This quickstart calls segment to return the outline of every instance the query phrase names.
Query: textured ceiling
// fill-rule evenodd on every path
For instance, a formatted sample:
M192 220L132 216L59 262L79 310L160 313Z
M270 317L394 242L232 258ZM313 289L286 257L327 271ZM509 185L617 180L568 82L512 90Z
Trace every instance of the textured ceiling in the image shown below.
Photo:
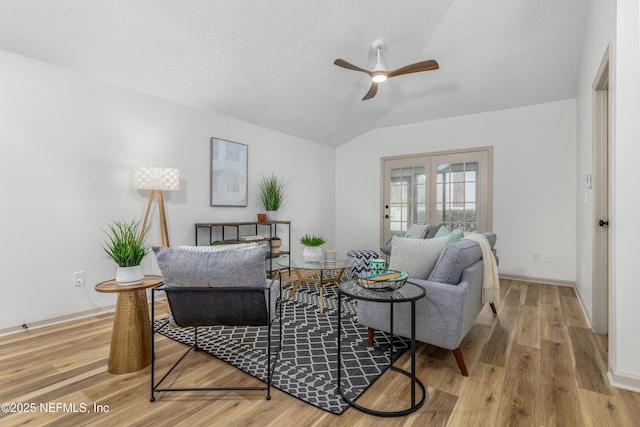
M575 97L576 85L586 0L406 0L393 2L377 0L242 0L0 0L0 48L84 73L121 86L218 113L334 147L372 129L465 114L540 103ZM437 59L440 70L396 77L380 85L376 98L360 101L371 85L368 76L332 65L337 57L371 70L377 60L369 47L376 38L385 42L382 58L387 70L428 59Z

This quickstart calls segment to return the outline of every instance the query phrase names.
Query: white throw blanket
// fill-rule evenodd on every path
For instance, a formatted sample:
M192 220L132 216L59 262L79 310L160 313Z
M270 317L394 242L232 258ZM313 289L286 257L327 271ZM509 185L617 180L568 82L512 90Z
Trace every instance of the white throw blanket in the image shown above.
M490 245L487 238L483 234L477 233L469 233L463 238L475 241L479 244L482 252L483 266L482 303L499 303L499 285L498 270L496 261Z

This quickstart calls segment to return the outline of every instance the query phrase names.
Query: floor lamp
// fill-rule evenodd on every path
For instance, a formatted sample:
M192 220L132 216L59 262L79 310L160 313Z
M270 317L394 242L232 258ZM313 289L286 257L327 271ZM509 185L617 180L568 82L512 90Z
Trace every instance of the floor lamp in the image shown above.
M134 185L136 189L143 190L151 190L141 230L141 234L146 228L149 215L154 198L157 194L157 202L160 221L159 224L161 236L161 242L162 246L169 247L170 245L163 198L163 191L174 191L179 190L180 177L178 169L161 167L139 167L134 169Z

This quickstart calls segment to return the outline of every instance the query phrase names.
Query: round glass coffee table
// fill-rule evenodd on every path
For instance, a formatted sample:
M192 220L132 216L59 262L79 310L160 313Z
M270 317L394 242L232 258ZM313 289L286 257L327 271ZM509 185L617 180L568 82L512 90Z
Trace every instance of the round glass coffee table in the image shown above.
M424 385L417 377L415 371L415 350L416 346L415 333L415 302L427 294L423 288L407 281L400 289L385 291L364 289L354 281L347 281L338 285L337 343L337 382L338 392L349 405L367 414L386 417L407 415L419 409L425 402L426 394ZM408 377L411 381L410 407L397 411L384 411L368 408L357 404L351 399L346 397L341 387L341 374L342 370L341 351L341 305L342 294L354 299L389 304L390 310L389 343L390 341L389 366L392 371L398 372ZM410 302L411 306L411 371L409 372L393 365L394 342L393 327L393 313L394 303ZM416 403L416 386L421 388L422 398Z
M280 257L277 262L280 267L289 268L293 270L298 279L289 293L290 298L294 295L303 281L319 285L319 311L323 313L323 285L330 282L341 282L343 274L347 270L360 265L362 261L351 258L344 260L338 260L330 262L323 261L317 262L305 262L286 257ZM337 276L326 276L324 272L337 271ZM311 277L319 274L319 278Z

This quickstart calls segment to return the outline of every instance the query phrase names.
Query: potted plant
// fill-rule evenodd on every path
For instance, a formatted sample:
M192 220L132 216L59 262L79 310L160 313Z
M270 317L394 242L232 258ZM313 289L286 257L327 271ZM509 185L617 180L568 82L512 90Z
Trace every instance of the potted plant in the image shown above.
M275 236L273 237L272 237L270 242L271 250L271 254L275 254L279 253L282 242L280 238L276 236Z
M141 282L144 277L144 275L141 265L142 259L149 253L149 247L144 242L148 228L140 231L139 222L131 221L132 222L120 221L113 221L109 226L109 232L105 231L107 235L106 245L103 248L107 254L118 266L115 280L122 285L133 285Z
M300 243L304 246L303 251L303 257L306 262L319 262L322 258L323 255L321 246L327 241L322 237L323 236L306 234L300 238Z
M260 198L267 215L267 221L277 221L277 212L283 204L284 198L284 192L286 185L284 181L272 173L270 177L263 176L259 186Z

